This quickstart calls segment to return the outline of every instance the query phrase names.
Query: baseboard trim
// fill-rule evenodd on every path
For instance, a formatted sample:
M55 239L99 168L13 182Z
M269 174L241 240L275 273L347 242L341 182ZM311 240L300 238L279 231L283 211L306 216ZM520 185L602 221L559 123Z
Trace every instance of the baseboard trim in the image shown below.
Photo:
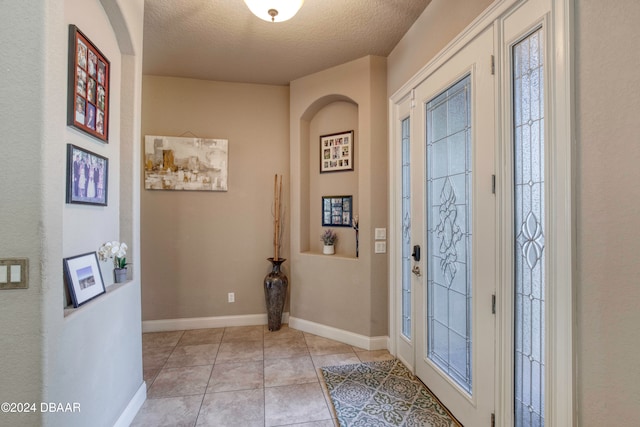
M114 427L126 427L130 426L135 417L144 403L147 397L146 393L147 389L146 382L143 381L141 385L120 416L114 425Z
M369 337L359 334L306 320L293 317L289 317L288 325L291 327L298 330L345 343L350 345L368 350L379 350L388 349L389 345L389 337L385 336Z
M175 319L153 320L142 321L142 332L157 332L181 330L213 328L218 328L236 326L244 326L265 325L268 323L267 314L264 314L208 317ZM282 323L288 323L289 319L289 313L283 313Z
M216 328L240 326L267 325L267 314L226 316L191 318L155 320L142 321L142 332L158 332L195 329ZM369 337L359 334L306 320L289 316L289 313L283 313L283 323L288 323L290 327L295 329L338 341L367 350L380 350L389 348L389 336Z

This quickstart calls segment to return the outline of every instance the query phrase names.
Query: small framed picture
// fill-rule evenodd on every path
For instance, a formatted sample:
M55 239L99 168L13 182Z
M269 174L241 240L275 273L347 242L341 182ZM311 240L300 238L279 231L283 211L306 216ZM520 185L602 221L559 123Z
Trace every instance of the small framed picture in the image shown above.
M66 203L85 204L94 205L107 206L108 180L108 159L104 157L91 152L71 144L67 144L66 199Z
M352 196L322 196L322 226L351 227L352 225Z
M344 132L320 136L320 173L343 171L350 171L354 170L354 130Z
M109 98L109 85L110 63L91 41L74 25L70 25L69 34L69 64L68 87L68 110L67 124L76 128L108 144Z
M72 299L73 305L76 308L90 300L106 292L100 268L98 262L96 251L64 259L64 272L70 294Z

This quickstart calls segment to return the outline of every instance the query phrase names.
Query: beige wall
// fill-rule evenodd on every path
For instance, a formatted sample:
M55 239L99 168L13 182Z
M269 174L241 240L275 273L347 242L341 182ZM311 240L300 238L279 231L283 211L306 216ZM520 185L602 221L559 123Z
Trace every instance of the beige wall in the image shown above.
M640 235L640 142L637 127L640 110L640 56L632 45L639 35L640 3L636 0L623 0L616 3L586 0L576 2L576 65L577 161L577 281L575 285L577 297L577 340L578 420L581 426L599 426L615 424L636 425L640 420L640 302L640 263L638 259Z
M143 82L142 142L144 135L157 135L220 138L229 140L228 192L182 192L142 190L141 196L143 303L143 320L152 320L252 314L266 313L264 298L263 279L270 270L270 264L266 259L273 256L272 235L273 231L272 218L273 178L276 173L284 175L284 200L288 200L289 172L289 87L228 83L176 78L145 76ZM285 203L285 229L283 255L286 259L289 253L288 230L290 223L290 207ZM235 292L236 303L227 303L228 292ZM286 272L290 265L288 261L283 265Z
M375 227L387 227L387 185L377 186L379 174L386 175L386 59L379 57L365 57L291 82L290 117L291 150L292 262L291 316L297 318L371 337L387 335L387 254L373 254L373 232ZM319 200L325 191L332 194L354 194L357 198L354 205L360 219L360 258L354 258L354 231L341 228L337 255L325 256L320 253ZM318 151L319 135L338 132L351 129L356 130L355 171L319 175L314 151Z
M0 211L0 257L29 257L30 287L25 290L0 290L0 345L3 361L0 365L0 398L2 402L42 400L44 368L41 363L44 344L41 335L43 319L41 293L45 273L40 266L45 256L42 252L40 228L42 216L46 159L42 147L49 143L55 143L55 137L63 138L63 129L47 137L45 119L48 113L42 100L60 94L47 86L41 70L45 68L47 48L55 44L55 39L42 44L50 36L45 25L47 13L62 21L63 7L47 10L39 3L20 4L11 2L3 4L0 19L0 55L3 65L0 70L0 131L4 137L0 141L0 147L4 157L3 166L0 170L0 197L3 202ZM41 413L0 415L0 426L21 424L34 426L41 423ZM33 28L25 32L20 44L13 42L16 33L24 31L23 22L30 22ZM50 221L59 228L61 209L58 204L58 212ZM16 141L22 141L22 147L16 149ZM62 184L58 184L55 194L59 194ZM43 225L47 227L52 223L46 221ZM62 237L59 230L55 238ZM64 115L56 116L63 121Z
M388 57L388 76L387 83L388 95L390 96L396 91L424 66L483 11L491 4L494 0L432 0L423 13L396 46Z

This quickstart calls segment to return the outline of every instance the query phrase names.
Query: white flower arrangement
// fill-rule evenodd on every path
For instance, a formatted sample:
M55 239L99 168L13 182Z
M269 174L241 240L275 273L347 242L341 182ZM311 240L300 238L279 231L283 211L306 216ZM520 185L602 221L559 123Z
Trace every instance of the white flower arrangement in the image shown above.
M127 264L126 259L126 254L128 247L125 243L121 243L117 241L111 241L103 244L99 249L98 254L101 261L106 261L110 258L114 258L114 268L125 268Z

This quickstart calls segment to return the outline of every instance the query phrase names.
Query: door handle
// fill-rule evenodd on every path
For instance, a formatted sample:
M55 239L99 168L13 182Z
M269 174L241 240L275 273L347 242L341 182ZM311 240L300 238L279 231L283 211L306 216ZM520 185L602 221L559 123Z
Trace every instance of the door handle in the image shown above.
M412 273L418 277L421 277L422 274L419 266L418 265L414 265L411 271L412 271Z
M420 245L414 245L413 248L413 252L411 255L416 262L420 261L421 256L421 252Z

